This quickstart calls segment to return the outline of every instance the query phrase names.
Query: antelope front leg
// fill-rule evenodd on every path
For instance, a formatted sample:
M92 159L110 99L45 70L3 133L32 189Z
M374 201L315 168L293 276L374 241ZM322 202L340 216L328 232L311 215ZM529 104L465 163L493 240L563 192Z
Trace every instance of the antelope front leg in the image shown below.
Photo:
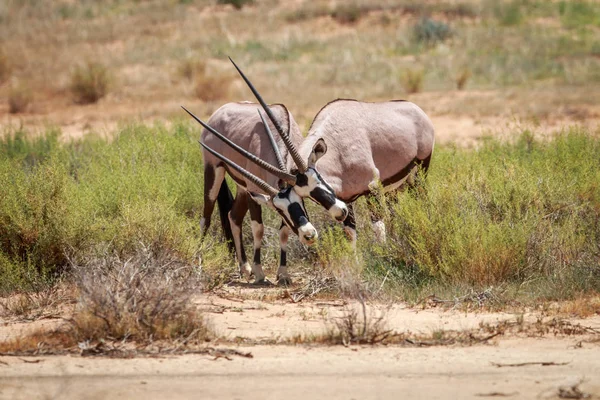
M247 261L242 239L242 226L244 217L248 209L248 197L245 191L241 190L238 190L233 206L228 215L230 223L240 271L241 278L249 279L252 271Z
M262 218L261 206L249 197L249 205L251 220L251 224L253 236L253 241L254 253L252 271L255 278L254 284L265 284L265 275L261 265L261 249L264 232L264 228Z
M279 232L280 246L281 250L280 265L277 272L277 285L291 285L292 283L291 277L289 275L287 269L286 261L287 255L287 245L289 237L289 227L282 222Z

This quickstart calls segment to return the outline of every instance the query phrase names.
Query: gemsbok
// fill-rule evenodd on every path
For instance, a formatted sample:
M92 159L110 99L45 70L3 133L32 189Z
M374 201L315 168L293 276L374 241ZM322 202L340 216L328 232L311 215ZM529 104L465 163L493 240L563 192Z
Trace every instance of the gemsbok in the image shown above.
M344 221L344 229L354 244L356 240L356 225L352 202L364 195L370 195L380 184L386 192L400 188L408 179L412 181L416 172L420 167L425 174L429 166L434 147L434 128L432 122L422 109L410 102L397 100L371 103L354 100L338 99L329 103L322 108L313 120L307 136L300 145L299 152L301 156L307 156L316 143L323 141L328 142L329 150L319 160L317 165L320 173L333 190L338 199L346 203L350 214ZM385 226L372 209L372 220L375 233L385 241Z
M206 123L184 108L192 117L204 127L200 142L203 148L204 168L204 207L200 234L204 236L210 225L212 213L217 202L226 239L233 243L242 276L254 275L254 284L265 283L265 275L262 269L260 255L263 232L261 205L266 205L276 210L283 219L279 233L281 252L280 263L277 273L277 283L290 285L291 281L287 268L287 245L290 229L297 234L302 243L312 246L319 235L309 220L304 204L304 198L310 198L329 211L331 216L341 222L348 216L348 207L337 199L331 187L321 176L315 167L316 162L327 152L326 140L315 140L311 151L303 158L298 152L298 147L303 139L298 126L286 107L280 104L268 106L245 75L234 63L236 68L254 93L268 118L268 123L256 103L227 103L217 110ZM248 264L244 249L241 230L243 218L250 209L254 249L253 266ZM225 180L226 171L238 186L234 200ZM276 140L270 127L275 128L279 134Z

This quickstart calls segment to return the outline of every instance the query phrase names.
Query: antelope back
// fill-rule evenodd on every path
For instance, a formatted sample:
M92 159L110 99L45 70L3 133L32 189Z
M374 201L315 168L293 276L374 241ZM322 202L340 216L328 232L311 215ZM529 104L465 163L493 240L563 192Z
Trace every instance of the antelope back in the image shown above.
M328 143L328 151L318 162L317 167L322 176L327 180L341 200L349 201L369 191L370 187L379 179L385 186L393 184L416 161L422 161L431 156L434 144L434 128L429 118L417 105L406 101L392 101L373 103L339 99L328 104L317 114L300 149L301 155L306 156L320 137Z

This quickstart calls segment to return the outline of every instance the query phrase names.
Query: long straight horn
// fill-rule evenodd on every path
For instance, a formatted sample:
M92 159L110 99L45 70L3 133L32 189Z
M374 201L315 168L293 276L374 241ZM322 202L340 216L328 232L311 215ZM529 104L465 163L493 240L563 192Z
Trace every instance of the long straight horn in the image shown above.
M243 168L236 164L232 161L220 154L215 151L200 141L201 146L203 147L212 154L230 166L244 176L258 187L263 190L272 197L277 195L279 193L278 190L268 184L264 181Z
M283 140L287 148L299 171L302 173L306 172L307 168L306 162L303 160L294 144L291 141L288 134L283 129L278 119L274 115L255 87L230 57L228 57L240 75L244 80L272 122Z
M271 145L275 154L279 167L282 171L286 171L286 166L283 161L281 154L269 126L264 117L262 112L258 108L257 110L264 126Z
M183 109L206 129L216 136L236 151L260 167L277 177L294 186L296 182L296 176L286 173L285 169L281 170L275 167L239 146L230 140L210 126L201 120L188 110L182 106Z

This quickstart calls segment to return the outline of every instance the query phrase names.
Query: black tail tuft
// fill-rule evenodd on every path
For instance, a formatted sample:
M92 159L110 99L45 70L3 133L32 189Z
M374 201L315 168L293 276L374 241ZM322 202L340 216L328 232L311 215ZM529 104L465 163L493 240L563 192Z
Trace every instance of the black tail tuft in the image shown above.
M225 178L222 182L221 187L218 194L217 201L223 232L225 236L229 249L233 254L235 251L232 231L228 215L229 211L232 209L234 200L231 192L227 184Z

